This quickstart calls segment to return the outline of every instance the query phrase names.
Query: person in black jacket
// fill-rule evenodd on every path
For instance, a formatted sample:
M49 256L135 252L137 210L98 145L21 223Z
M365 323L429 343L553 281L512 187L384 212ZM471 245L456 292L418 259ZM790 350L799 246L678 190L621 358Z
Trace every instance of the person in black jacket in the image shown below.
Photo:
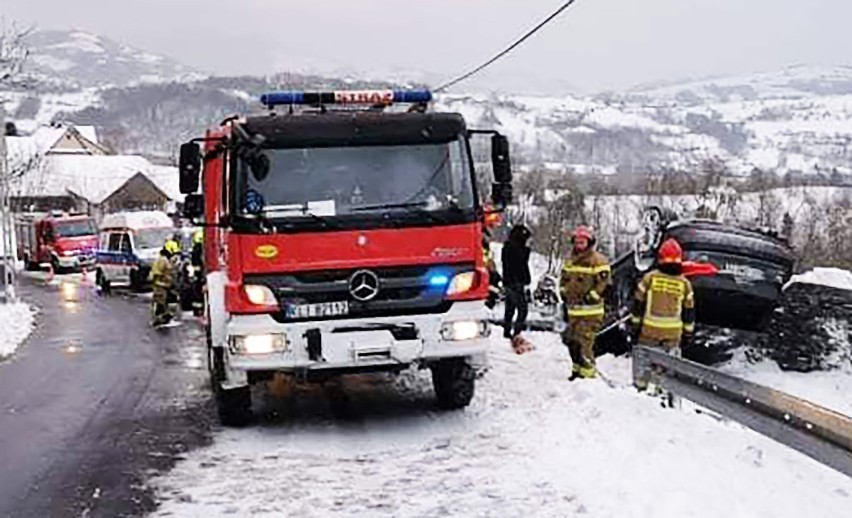
M529 265L530 249L527 244L532 232L524 225L515 225L510 232L508 240L502 251L503 284L505 292L504 336L513 340L513 344L525 328L528 311L528 303L526 293L531 281ZM517 320L513 319L517 312Z

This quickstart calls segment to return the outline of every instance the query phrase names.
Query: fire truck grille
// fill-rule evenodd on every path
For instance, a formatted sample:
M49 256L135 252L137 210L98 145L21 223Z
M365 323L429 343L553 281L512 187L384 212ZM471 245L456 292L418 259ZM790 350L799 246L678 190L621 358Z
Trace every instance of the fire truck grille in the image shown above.
M445 286L430 286L430 272L440 271L441 275L449 279L457 273L473 270L474 264L456 264L449 265L409 266L388 268L336 270L329 270L291 273L279 275L247 275L243 281L247 284L260 284L269 287L275 294L283 311L272 316L279 322L293 322L307 319L286 316L288 307L311 304L322 304L346 301L348 305L348 314L309 319L314 320L324 320L346 318L361 318L447 312L453 304L444 299ZM375 294L367 290L367 297L362 293L353 293L353 280L358 272L368 272L368 276L374 275L379 284Z

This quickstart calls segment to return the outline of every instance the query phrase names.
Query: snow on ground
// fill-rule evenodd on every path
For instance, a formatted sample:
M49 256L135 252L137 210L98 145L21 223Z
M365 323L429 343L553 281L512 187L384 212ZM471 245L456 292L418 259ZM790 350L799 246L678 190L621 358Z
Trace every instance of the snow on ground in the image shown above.
M34 321L33 312L27 304L19 302L0 305L0 360L13 354L16 349L27 337L30 333L32 329Z
M152 481L162 503L157 516L455 516L472 517L563 516L683 518L702 517L846 517L852 507L852 480L778 443L736 425L689 411L664 409L655 398L637 393L629 386L630 360L603 357L599 365L613 386L600 380L569 383L570 359L554 334L532 334L537 351L516 357L500 339L493 340L490 371L478 382L476 399L466 411L443 413L433 409L428 373L409 373L394 384L369 382L359 377L325 389L284 387L285 396L272 400L281 413L250 429L220 431L211 447L191 452L173 471Z
M798 283L813 284L836 288L846 290L852 290L852 272L836 268L823 268L819 267L802 274L793 276L785 287Z
M787 371L782 371L776 362L768 359L757 363L752 363L748 361L742 351L738 351L732 360L719 368L723 371L742 378L789 394L809 401L848 416L852 416L852 365L845 368L826 371L815 371L806 373Z

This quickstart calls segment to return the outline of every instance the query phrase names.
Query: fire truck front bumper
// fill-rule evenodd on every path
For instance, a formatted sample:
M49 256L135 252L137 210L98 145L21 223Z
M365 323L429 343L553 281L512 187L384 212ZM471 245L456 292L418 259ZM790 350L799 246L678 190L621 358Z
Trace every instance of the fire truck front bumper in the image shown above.
M63 268L76 269L86 267L86 268L94 266L96 262L95 255L92 253L81 253L73 255L63 255L57 256L58 265Z
M447 313L364 319L347 319L297 322L281 324L268 315L232 315L227 326L225 350L226 385L237 386L246 384L246 375L251 372L332 373L402 370L412 365L426 365L443 359L467 357L475 364L484 363L490 332L486 311L482 301L456 302Z

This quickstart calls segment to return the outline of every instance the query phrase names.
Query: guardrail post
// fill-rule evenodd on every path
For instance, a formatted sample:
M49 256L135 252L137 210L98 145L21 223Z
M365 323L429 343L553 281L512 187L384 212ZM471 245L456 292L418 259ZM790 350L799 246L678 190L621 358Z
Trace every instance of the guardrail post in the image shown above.
M638 345L633 347L632 354L632 363L633 383L636 388L640 390L646 390L651 380L652 370L652 366L644 347Z

